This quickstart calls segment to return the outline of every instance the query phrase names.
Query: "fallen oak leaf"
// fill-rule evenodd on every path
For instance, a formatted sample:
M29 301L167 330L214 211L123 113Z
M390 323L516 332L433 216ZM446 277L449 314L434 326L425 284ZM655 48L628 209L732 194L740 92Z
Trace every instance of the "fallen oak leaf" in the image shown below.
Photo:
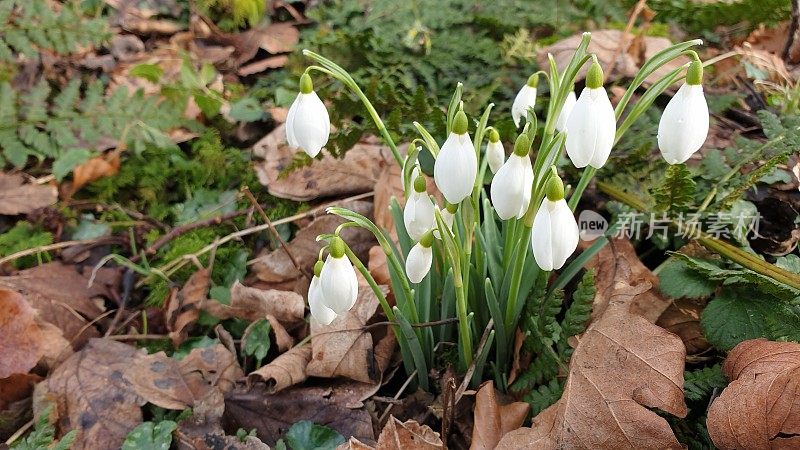
M0 173L0 215L11 215L26 214L40 208L46 207L53 204L57 201L58 195L57 188L51 184L43 184L41 185L29 183L25 184L21 174L12 174Z
M188 334L188 327L195 323L199 317L202 304L206 300L210 286L210 270L206 268L197 271L189 278L182 289L171 291L165 306L165 320L171 341L176 348L185 340Z
M472 437L471 450L493 450L505 434L520 427L527 416L530 406L524 402L515 402L503 405L498 399L493 381L487 381L481 385L476 395L476 399Z
M597 448L632 449L682 449L667 421L648 408L657 408L678 417L685 417L687 410L683 393L683 377L685 350L680 338L653 324L641 316L631 313L630 306L636 298L650 290L651 286L647 281L632 287L622 280L617 280L615 290L603 315L589 327L580 340L571 359L568 376L561 399L536 417L531 428L521 428L505 435L496 448L510 450L548 448L592 449Z
M800 445L800 369L800 344L788 342L775 342L762 339L743 341L731 350L723 366L723 372L731 382L713 402L708 412L707 421L708 432L715 446L721 449L751 449L796 448Z
M71 352L71 347L58 328L40 319L35 309L17 292L6 289L0 289L0 380L15 374L25 374L37 364L41 358L47 356L56 360L61 354L68 356Z
M300 346L294 347L283 353L272 361L247 376L247 385L250 387L256 384L263 384L265 390L269 395L291 386L301 383L306 380L306 368L311 358L311 347L308 343Z

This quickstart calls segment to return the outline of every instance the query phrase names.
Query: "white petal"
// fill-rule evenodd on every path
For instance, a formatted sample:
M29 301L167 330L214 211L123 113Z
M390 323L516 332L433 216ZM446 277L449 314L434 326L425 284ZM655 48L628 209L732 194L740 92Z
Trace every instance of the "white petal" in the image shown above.
M513 153L499 170L492 180L491 187L491 197L492 203L499 217L504 220L517 216L523 204L524 200L525 181L526 173L524 158Z
M434 178L437 186L449 203L457 204L471 194L477 174L477 158L471 140L467 134L461 136L451 133L441 148L436 160L434 168Z
M319 277L314 276L310 284L308 294L308 301L311 313L316 320L323 325L328 325L338 316L335 312L326 306L322 294Z
M526 116L528 107L533 108L536 101L537 89L526 84L519 91L512 105L512 117L517 128L520 124L520 120Z
M558 131L562 132L566 130L567 120L575 105L577 100L574 91L570 91L565 101L561 111L559 115L555 126Z
M426 192L419 193L414 191L407 201L404 211L404 223L407 231L412 240L417 241L427 232L435 227L435 208L430 198Z
M349 310L355 303L357 295L357 281L355 271L346 256L339 258L335 258L329 255L324 263L320 276L320 281L323 303L329 308L338 314L341 314Z
M595 89L584 88L567 120L567 130L566 149L571 162L578 168L582 168L588 165L599 169L604 165L610 154L616 131L616 122L613 109L604 88L600 87Z
M549 271L561 268L567 259L577 248L579 237L579 230L573 214L564 198L553 203L545 197L534 220L531 237L531 242L535 260L542 270Z
M290 146L302 148L310 157L315 157L327 143L329 137L330 127L329 116L324 104L314 91L308 94L299 94L290 110L294 109L291 119L287 115L287 141Z
M420 283L430 270L432 263L432 249L424 247L421 244L417 243L409 252L406 262L406 272L409 279L412 283Z
M709 114L706 100L703 93L702 85L692 85L684 84L670 101L664 111L659 123L658 136L658 142L659 148L665 160L670 164L682 163L689 159L693 153L700 149L707 137L709 128Z
M534 180L534 175L531 161L529 157L524 157L524 167L523 192L523 201L517 218L521 218L524 216L528 209L531 199L532 188Z
M496 142L488 142L486 150L486 156L489 167L493 174L497 172L503 164L505 159L505 151L501 141Z
M448 228L448 229L452 231L454 219L455 219L455 214L451 213L446 209L440 211L440 215L441 213L442 220ZM441 235L437 227L433 232L434 237L437 239L441 239ZM438 209L438 205L436 208Z

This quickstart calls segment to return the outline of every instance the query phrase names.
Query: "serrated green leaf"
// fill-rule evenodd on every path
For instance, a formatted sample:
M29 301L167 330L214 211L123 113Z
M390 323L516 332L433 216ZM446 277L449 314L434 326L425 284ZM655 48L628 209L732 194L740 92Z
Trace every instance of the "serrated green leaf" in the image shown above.
M542 411L552 405L560 399L563 393L563 387L557 378L553 378L546 384L541 385L524 396L524 400L531 405L531 412L534 417Z
M91 158L92 154L89 150L83 149L74 149L65 152L53 162L52 170L56 180L60 181L70 173L71 173L74 168Z
M172 433L178 427L175 422L168 420L164 420L156 424L152 422L144 422L135 427L126 437L121 450L169 450L172 443Z
M265 114L263 109L258 101L251 97L246 97L232 104L228 115L233 119L237 121L248 122L258 121L264 118Z
M219 114L222 104L221 100L213 96L200 93L196 93L194 97L195 102L200 109L203 114L208 118L212 118Z
M270 339L271 325L266 319L261 319L249 327L249 333L246 337L244 345L244 353L249 356L255 357L260 365L261 361L265 358L270 348Z
M344 437L336 431L328 427L316 424L306 420L295 423L288 431L284 439L291 450L333 450L345 441Z
M660 211L682 211L692 204L696 183L692 180L692 176L685 164L670 165L666 172L664 180L658 188L653 192L653 196L656 202L656 209Z
M785 304L775 297L767 295L751 287L725 287L706 307L703 311L700 322L703 332L708 341L717 348L728 351L744 340L759 338L770 338L771 334L768 324L768 317L783 322L791 319L786 313Z
M665 295L671 298L700 298L710 296L720 283L713 281L688 267L685 262L677 258L670 258L661 268L658 273L659 283L659 290Z
M131 68L129 72L129 75L143 78L153 83L158 83L163 75L163 69L160 65L156 64L150 64L142 63L144 64L139 64Z
M719 364L715 364L714 366L706 367L692 371L686 371L684 375L684 392L687 399L694 401L699 401L708 398L714 389L723 389L728 383Z

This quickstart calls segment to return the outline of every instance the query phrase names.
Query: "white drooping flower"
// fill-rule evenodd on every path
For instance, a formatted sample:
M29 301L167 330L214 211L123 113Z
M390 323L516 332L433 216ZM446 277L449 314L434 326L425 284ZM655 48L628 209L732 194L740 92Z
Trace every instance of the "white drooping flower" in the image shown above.
M436 209L440 211L441 216L442 220L449 230L452 232L453 225L455 218L455 214L459 205L447 204L445 209L439 209L437 205ZM437 226L433 232L433 236L437 239L441 239L441 235Z
M403 215L405 228L412 240L417 241L428 231L435 227L435 207L426 190L426 183L424 176L420 175L414 180L412 192L406 202Z
M531 235L531 243L536 264L543 270L550 271L561 268L569 256L576 250L579 239L579 230L573 214L564 197L563 184L556 174L548 181L546 191L547 195L544 199L534 219Z
M499 217L503 220L521 216L527 210L526 199L530 202L530 193L533 180L533 169L528 154L530 143L527 135L523 134L518 137L514 147L514 151L494 176L491 185L491 197L492 203Z
M358 284L355 271L349 260L345 254L344 243L339 237L334 237L330 246L330 252L321 270L320 277L320 285L323 304L337 314L341 314L352 308L356 301L358 290Z
M322 148L327 144L330 132L330 122L328 113L324 104L313 90L313 85L309 74L302 74L300 82L300 92L289 109L285 126L287 141L290 147L300 148L312 158L317 156Z
M486 158L490 169L493 173L497 173L497 172L503 164L505 159L505 151L503 145L500 141L499 133L494 129L492 129L489 134L489 139L486 150Z
M336 312L326 306L322 293L320 281L320 275L323 265L322 261L318 261L314 267L314 275L311 280L308 292L308 301L311 314L317 321L323 325L329 325L337 316Z
M516 127L519 127L521 118L525 117L529 108L533 108L536 102L538 79L538 75L534 74L529 77L526 84L523 86L517 94L512 105L512 117Z
M438 154L434 167L434 177L436 185L449 203L457 204L471 194L477 175L477 157L471 140L468 134L468 122L465 113L459 111L455 116L451 132Z
M429 230L409 252L406 262L406 273L409 280L413 283L419 283L423 280L430 270L433 256L432 253L433 233Z
M556 122L555 128L560 132L566 131L566 127L567 121L577 101L574 91L570 91L563 105Z
M709 129L709 112L702 85L702 64L698 59L691 63L685 84L681 86L664 110L659 123L658 134L658 145L662 155L669 164L677 164L685 162L702 146L707 137Z
M616 121L614 111L606 92L602 85L603 75L599 64L595 61L590 68L586 80L586 86L581 93L566 121L567 136L566 141L566 148L567 154L575 167L582 168L588 165L596 169L601 168L606 162L609 156L613 145L616 132Z

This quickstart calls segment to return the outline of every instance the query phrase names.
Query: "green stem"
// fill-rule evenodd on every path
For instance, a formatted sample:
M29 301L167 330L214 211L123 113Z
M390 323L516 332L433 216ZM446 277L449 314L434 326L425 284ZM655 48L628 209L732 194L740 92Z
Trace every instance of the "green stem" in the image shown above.
M581 197L583 193L588 186L597 171L595 167L588 166L584 170L580 179L574 191L571 195L568 204L571 210L574 212Z
M363 276L373 291L389 321L396 322L395 316L393 311L381 289L368 270L360 260L352 251L349 246L345 244L345 253L356 268ZM399 330L396 330L396 335L399 336Z

